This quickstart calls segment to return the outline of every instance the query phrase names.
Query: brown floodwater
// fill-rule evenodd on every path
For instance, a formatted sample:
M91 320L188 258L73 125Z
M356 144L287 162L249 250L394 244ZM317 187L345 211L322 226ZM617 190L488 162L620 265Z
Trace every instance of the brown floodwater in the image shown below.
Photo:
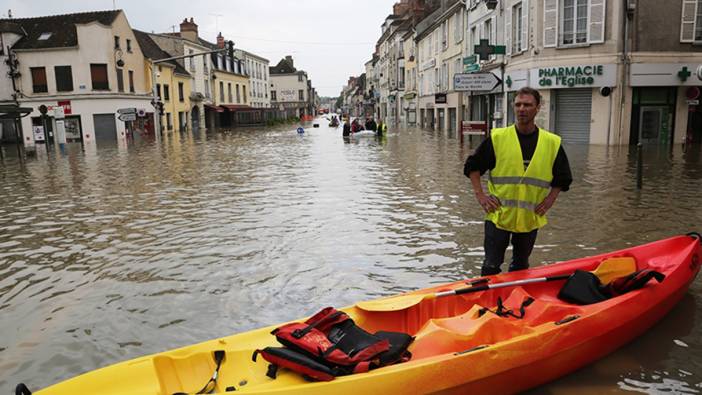
M14 147L3 147L0 171L0 393L10 393L19 381L36 389L112 363L308 315L327 305L344 306L363 300L478 275L482 259L483 215L462 172L463 162L478 142L460 141L454 134L416 130L391 130L387 137L343 140L340 130L329 130L325 122L301 136L292 127L181 134L160 141L141 141L122 147L69 145L65 151L38 149L36 156L20 162ZM644 147L644 189L636 190L634 153L629 147L565 146L575 178L571 191L562 193L550 214L550 224L540 232L532 259L533 266L619 249L693 231L702 231L702 156L700 147ZM660 323L628 345L599 361L531 393L576 394L633 392L697 394L702 392L702 282L697 279L687 296Z

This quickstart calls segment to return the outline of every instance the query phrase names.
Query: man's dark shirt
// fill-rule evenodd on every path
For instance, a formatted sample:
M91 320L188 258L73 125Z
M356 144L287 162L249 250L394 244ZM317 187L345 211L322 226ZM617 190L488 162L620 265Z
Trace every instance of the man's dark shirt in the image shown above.
M491 138L487 138L479 146L474 153L467 158L464 167L464 174L469 177L470 172L479 171L482 176L486 171L493 169L496 165L496 158ZM569 164L568 159L562 145L561 144L553 165L553 178L551 184L552 187L560 187L562 191L568 191L569 187L572 182L572 176ZM524 161L525 170L534 154L538 140L539 129L535 133L527 134L517 133Z

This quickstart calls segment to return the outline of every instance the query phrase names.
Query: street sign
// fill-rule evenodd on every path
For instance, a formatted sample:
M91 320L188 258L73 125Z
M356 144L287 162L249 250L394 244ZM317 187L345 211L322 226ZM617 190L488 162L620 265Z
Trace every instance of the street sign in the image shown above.
M137 114L135 113L130 113L128 114L122 114L118 116L118 119L122 121L135 121L137 117Z
M467 73L471 73L476 72L480 70L480 65L475 63L473 64L467 65L465 68L465 72Z
M65 117L64 107L62 106L55 106L57 107L53 107L54 118L58 120L60 119L64 119Z
M121 108L123 109L118 109L117 112L119 114L135 114L137 113L137 109L135 108Z
M457 91L491 91L501 84L502 81L492 73L488 72L483 73L459 74L454 74L454 89Z
M464 65L468 65L473 64L477 62L477 58L476 55L473 55L463 58L463 63Z

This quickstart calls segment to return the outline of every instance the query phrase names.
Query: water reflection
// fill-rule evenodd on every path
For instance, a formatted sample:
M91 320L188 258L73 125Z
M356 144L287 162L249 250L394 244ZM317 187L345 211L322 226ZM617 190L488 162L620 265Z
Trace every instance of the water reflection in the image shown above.
M455 135L419 130L390 130L388 136L342 139L340 129L330 129L323 123L298 137L294 127L169 135L158 141L141 141L110 147L68 145L64 154L38 150L37 157L22 163L5 146L1 168L0 243L0 392L9 392L16 382L29 381L37 388L112 362L303 316L325 305L343 306L355 301L476 275L482 260L482 214L462 173L464 159L479 141L460 141ZM589 255L701 229L702 162L699 149L645 149L644 190L635 189L635 154L625 147L566 146L575 177L571 192L562 194L551 213L551 223L540 233L532 262L550 262ZM664 321L634 343L603 360L535 392L570 393L581 391L700 391L702 372L701 287L694 283L692 292Z

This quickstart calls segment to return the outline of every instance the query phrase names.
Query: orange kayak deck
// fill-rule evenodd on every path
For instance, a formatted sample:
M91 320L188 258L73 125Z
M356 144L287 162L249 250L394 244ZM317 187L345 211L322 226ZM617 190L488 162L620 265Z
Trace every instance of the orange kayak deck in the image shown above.
M43 394L101 393L106 394L172 394L178 392L192 393L201 388L215 369L212 353L222 349L226 352L214 393L225 393L228 388L236 388L236 393L263 394L386 394L517 393L560 377L600 358L635 338L661 319L683 296L699 271L702 254L699 240L689 236L679 236L615 252L490 277L490 284L573 273L577 269L592 271L604 260L615 257L633 257L639 269L650 268L667 276L662 283L651 282L643 288L596 304L581 306L560 301L556 296L565 281L542 282L446 297L422 299L408 308L392 311L369 311L353 306L344 309L358 325L369 331L400 331L416 336L409 349L413 355L410 361L353 375L338 377L328 382L307 382L298 374L281 368L276 380L265 376L268 364L265 360L251 361L253 350L279 345L270 331L275 327L263 328L124 362L87 373L37 392ZM483 308L494 310L499 297L507 308L517 311L526 297L534 298L521 319L478 312ZM462 288L469 282L462 281L409 293L426 294Z

